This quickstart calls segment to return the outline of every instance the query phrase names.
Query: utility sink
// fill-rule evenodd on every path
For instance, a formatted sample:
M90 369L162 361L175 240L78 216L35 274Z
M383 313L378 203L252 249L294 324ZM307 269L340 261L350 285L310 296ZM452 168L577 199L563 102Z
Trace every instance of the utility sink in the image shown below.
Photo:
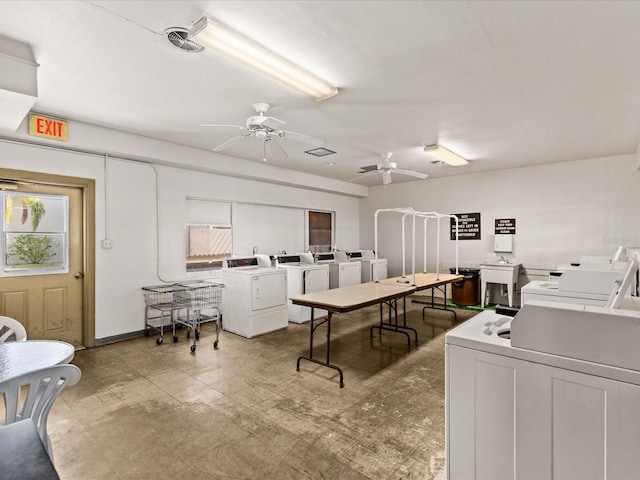
M513 307L513 298L518 277L519 269L521 264L517 263L510 263L506 260L497 260L492 262L485 262L480 264L481 270L481 279L482 285L481 289L482 301L482 308L485 305L487 289L487 284L491 283L507 285L508 293L509 306Z

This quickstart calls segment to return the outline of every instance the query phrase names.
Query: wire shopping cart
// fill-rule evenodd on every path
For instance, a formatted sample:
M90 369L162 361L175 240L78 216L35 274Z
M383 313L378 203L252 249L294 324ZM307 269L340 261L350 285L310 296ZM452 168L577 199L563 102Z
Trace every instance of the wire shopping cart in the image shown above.
M174 284L166 284L160 285L143 287L142 289L146 306L145 309L145 316L144 335L149 338L151 329L158 331L160 335L156 340L156 344L159 345L163 343L163 337L165 322L164 320L167 313L169 314L169 322L173 328L174 320L174 314L176 307L174 300ZM149 317L149 309L160 310L160 317Z
M193 331L193 343L191 346L191 352L195 354L196 348L196 341L199 340L200 332L200 324L206 320L215 320L216 324L216 338L213 344L214 350L218 347L220 324L220 312L219 308L223 284L203 281L192 281L173 284L173 289L175 306L178 312L183 309L187 309L187 315L183 318L176 314L172 323L174 342L176 342L175 328L176 324L188 327L187 336L188 339ZM208 311L213 310L212 314L204 314L203 311Z

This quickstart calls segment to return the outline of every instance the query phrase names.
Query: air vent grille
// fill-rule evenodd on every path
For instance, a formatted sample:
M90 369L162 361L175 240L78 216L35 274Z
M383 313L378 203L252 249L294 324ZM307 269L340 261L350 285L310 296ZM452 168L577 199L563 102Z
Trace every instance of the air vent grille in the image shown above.
M164 34L171 45L183 51L191 53L198 53L203 51L205 47L189 39L189 30L183 28L175 27L165 30Z
M319 157L327 156L328 155L335 154L336 152L325 148L323 147L319 147L321 148L310 149L312 150L305 151L305 153Z

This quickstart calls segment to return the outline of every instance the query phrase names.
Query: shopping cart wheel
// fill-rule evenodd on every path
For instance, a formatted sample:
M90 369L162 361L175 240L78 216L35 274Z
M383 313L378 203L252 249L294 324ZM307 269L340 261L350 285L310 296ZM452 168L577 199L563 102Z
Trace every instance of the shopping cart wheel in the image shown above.
M199 340L200 334L197 330L195 333L195 339L198 340Z
M191 352L194 353L195 353L196 349L196 345L193 345L189 348L191 348Z
M149 337L150 335L149 331L147 330L149 329L145 329L144 334L145 337Z
M213 345L214 349L217 349L218 345L218 340L216 340Z
M173 336L173 342L176 343L178 342L178 336Z
M164 338L160 337L156 339L156 343L157 345L161 345L163 343L163 339Z
M187 338L190 338L190 331L187 331Z

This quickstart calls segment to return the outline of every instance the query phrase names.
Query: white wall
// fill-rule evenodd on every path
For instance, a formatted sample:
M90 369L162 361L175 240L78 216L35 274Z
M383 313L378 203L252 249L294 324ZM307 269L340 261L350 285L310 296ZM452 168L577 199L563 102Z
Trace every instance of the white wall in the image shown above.
M505 257L522 262L525 268L549 270L560 264L578 260L583 255L613 255L618 245L640 245L640 224L638 210L640 203L640 175L635 154L461 176L425 180L370 188L369 196L360 200L360 237L363 248L373 247L374 228L373 224L374 212L380 208L410 207L422 211L436 211L442 213L481 213L481 240L459 241L460 266L476 266L481 262L497 256L493 251L494 231L494 219L515 217L517 230L514 240L514 253ZM401 274L401 237L400 216L379 214L379 256L389 258L390 275ZM450 241L448 223L443 223L441 235L441 270L453 265L455 260L454 242ZM422 223L418 229L418 271L422 268L423 250ZM435 269L435 241L428 248L428 264L430 272Z
M141 287L185 279L185 245L186 197L232 202L240 202L300 208L317 208L336 212L336 242L354 249L359 245L358 215L358 201L355 197L243 179L165 166L156 166L110 157L105 166L105 157L0 141L0 155L2 168L23 170L96 179L96 210L90 214L95 215L96 231L96 340L142 330L144 322L144 305ZM113 241L113 249L103 249L100 242L107 236ZM256 245L261 245L260 236L266 232L254 232Z

